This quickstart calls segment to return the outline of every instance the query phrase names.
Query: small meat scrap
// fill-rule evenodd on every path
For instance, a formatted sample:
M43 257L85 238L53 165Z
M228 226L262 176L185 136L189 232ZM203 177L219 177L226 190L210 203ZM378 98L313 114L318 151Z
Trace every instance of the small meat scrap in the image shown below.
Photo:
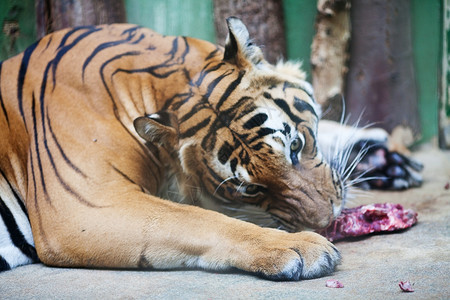
M331 288L343 288L344 286L341 282L335 279L330 279L326 281L326 285L324 286Z
M398 204L384 203L375 204L365 205L353 208L345 209L342 212L327 228L316 231L321 235L325 236L328 240L333 241L349 237L361 236L376 232L391 231L409 228L410 227L417 222L417 214L415 211L408 209L403 209L402 205Z
M450 182L447 182L444 187L445 190L449 190L450 188Z
M400 281L399 284L400 289L404 292L414 292L414 288L413 290L411 283L408 281Z

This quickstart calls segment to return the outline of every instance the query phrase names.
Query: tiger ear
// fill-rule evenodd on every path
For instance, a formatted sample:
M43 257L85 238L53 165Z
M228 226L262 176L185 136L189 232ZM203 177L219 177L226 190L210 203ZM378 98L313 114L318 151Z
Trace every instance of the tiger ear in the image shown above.
M234 64L241 68L250 67L253 65L256 65L264 61L264 57L260 48L252 43L251 39L250 39L248 30L241 20L235 17L227 17L227 23L229 32L226 40L224 57L223 60Z
M148 142L160 144L167 147L175 147L178 143L178 124L177 119L175 115L169 112L162 111L157 113L145 116L139 117L134 120L134 126L138 135Z

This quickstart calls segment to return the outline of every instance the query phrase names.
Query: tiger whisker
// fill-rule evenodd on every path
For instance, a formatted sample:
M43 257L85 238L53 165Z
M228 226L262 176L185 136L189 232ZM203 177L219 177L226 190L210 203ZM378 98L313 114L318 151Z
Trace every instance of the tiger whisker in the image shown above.
M216 196L216 194L218 190L222 185L228 181L233 179L237 179L239 177L235 176L230 176L232 177L229 177L225 179L218 185L213 194L213 196Z

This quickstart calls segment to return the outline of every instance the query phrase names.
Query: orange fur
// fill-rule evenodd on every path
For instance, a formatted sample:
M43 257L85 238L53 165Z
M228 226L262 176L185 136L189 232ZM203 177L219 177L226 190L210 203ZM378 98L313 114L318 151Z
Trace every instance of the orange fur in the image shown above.
M280 73L282 66L274 67L265 62L256 46L248 51L245 38L245 27L236 19L229 19L230 34L237 40L237 48L224 48L231 58L223 62L223 50L207 42L190 38L164 37L150 30L129 25L114 25L63 30L44 37L30 50L4 62L1 71L1 91L5 111L0 111L0 168L26 205L39 258L46 264L58 266L133 268L202 267L212 269L235 267L272 279L294 279L316 277L330 273L339 260L338 251L321 236L313 233L292 233L264 228L199 207L163 200L160 196L172 177L177 178L179 191L186 204L202 204L206 197L212 204L224 201L257 205L282 222L286 229L297 231L304 227L325 227L340 209L343 192L333 171L322 158L315 144L315 135L318 118L313 116L314 100L301 88L304 84L301 78ZM301 135L305 143L299 164L294 166L281 150L274 150L266 144L251 146L249 140L259 128L244 129L251 115L245 110L252 107L272 113L282 119ZM231 185L233 180L227 180L232 159L245 159L238 155L248 156L248 163L236 167L241 187ZM284 99L294 115L304 120L296 126L275 103L277 98ZM268 190L254 197L244 196L239 192L251 183ZM294 110L296 96L309 108L303 112ZM231 152L223 145L225 141L238 145ZM217 153L229 155L226 162ZM274 139L278 148L285 142ZM288 80L292 85L284 90L283 86ZM227 118L233 109L235 120ZM241 99L245 105L236 106Z

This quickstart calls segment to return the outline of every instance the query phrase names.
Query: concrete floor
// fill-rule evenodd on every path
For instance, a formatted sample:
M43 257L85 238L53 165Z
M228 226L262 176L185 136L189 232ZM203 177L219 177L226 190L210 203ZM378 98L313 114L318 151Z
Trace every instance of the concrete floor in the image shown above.
M450 299L450 190L443 188L450 179L450 152L442 152L430 146L425 146L412 156L426 164L423 173L425 182L422 187L402 192L373 192L354 201L351 206L371 203L386 202L399 203L418 212L419 221L415 226L402 232L375 235L365 238L336 243L343 257L342 263L333 275L325 278L295 282L270 282L249 275L236 273L214 273L202 271L121 271L49 268L40 264L25 266L0 274L0 299L79 299L146 299L150 298L167 299L381 299ZM332 278L338 279L344 284L344 288L336 289L324 287L326 280ZM403 293L398 286L398 282L408 280L413 284L414 293Z

